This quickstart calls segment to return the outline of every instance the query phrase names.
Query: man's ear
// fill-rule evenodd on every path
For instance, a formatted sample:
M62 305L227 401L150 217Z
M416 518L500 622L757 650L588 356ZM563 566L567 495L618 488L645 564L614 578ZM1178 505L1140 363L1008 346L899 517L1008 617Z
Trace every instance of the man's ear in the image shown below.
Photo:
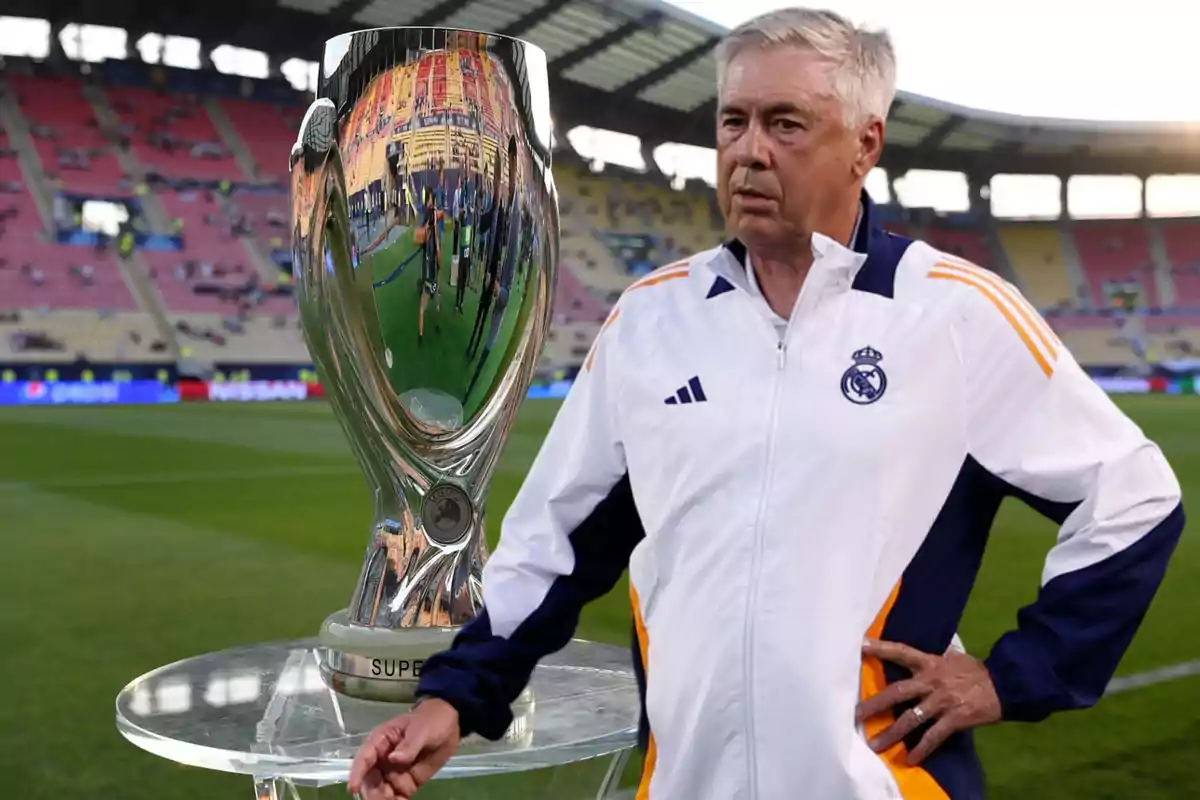
M859 146L857 156L854 161L852 167L855 177L864 178L878 163L881 157L885 138L885 125L883 120L876 117L869 120L860 130L858 142Z

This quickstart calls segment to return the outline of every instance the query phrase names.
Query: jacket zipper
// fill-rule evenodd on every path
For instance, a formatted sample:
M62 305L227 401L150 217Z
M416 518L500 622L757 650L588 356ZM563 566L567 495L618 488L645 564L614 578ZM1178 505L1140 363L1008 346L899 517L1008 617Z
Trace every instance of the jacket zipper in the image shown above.
M755 637L754 632L766 506L770 495L779 407L786 364L787 344L790 337L791 323L789 319L783 338L777 341L777 368L775 376L768 425L764 473L753 538L749 585L750 593L746 605L746 623L744 627L744 661L746 704L745 708L746 740L749 798L753 800L757 797L757 767L754 746L755 739L754 656Z
M795 321L813 303L811 281L805 280L781 338L776 339L777 364L770 408L766 447L765 467L754 532L750 570L750 594L746 604L746 623L744 627L744 661L746 702L745 717L749 799L757 800L757 759L754 746L755 738L754 660L755 622L766 513L773 473L780 402L783 388L787 362L787 351ZM765 318L773 333L777 331L774 325Z

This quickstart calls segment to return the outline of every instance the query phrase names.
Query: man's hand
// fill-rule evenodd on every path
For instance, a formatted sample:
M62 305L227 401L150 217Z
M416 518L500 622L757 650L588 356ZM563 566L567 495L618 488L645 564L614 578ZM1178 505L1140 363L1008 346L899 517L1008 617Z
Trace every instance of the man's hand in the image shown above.
M918 746L909 753L908 765L916 765L923 761L953 733L975 727L999 722L1002 717L1001 706L986 666L974 657L951 648L943 655L927 654L903 644L867 639L862 654L902 665L912 673L912 677L891 685L858 705L857 719L861 722L891 709L898 704L916 700L917 704L899 716L893 723L869 743L876 752L885 752L922 725L931 722L935 723L923 735Z
M352 794L361 794L362 800L409 800L449 759L457 749L460 739L458 712L447 702L434 698L430 698L418 704L412 711L381 724L369 735L357 754L351 768L348 789Z

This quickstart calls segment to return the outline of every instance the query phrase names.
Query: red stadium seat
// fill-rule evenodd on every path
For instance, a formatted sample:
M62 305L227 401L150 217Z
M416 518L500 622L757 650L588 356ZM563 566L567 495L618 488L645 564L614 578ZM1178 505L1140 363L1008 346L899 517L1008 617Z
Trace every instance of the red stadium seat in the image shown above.
M104 309L114 311L132 310L137 307L111 254L98 254L93 248L47 243L43 237L43 224L32 196L23 188L21 192L0 194L0 211L7 215L0 227L0 308L39 308ZM24 184L24 177L15 158L0 158L0 184ZM70 272L71 267L92 267L88 282ZM2 136L0 146L8 147L7 136Z
M1147 230L1141 222L1114 222L1110 223L1085 223L1077 225L1074 230L1074 239L1080 262L1091 286L1094 303L1099 307L1106 307L1110 304L1104 290L1105 283L1135 281L1140 285L1143 305L1157 307L1159 300L1153 274L1152 261Z
M104 138L97 125L93 108L84 96L81 84L75 78L12 76L9 80L24 116L33 128L45 127L54 138L39 137L35 129L34 142L46 176L60 180L65 188L90 193L114 193L126 177L113 151L114 145ZM79 169L60 165L60 151L84 149L89 154Z
M933 247L966 260L971 263L986 269L993 269L992 259L983 231L931 227L927 233L927 240Z
M288 156L295 141L304 109L296 106L280 106L257 101L226 99L221 101L221 106L237 131L259 170L258 178L265 181L285 179L288 173Z
M142 165L166 177L182 178L242 180L246 177L231 154L214 157L193 155L192 147L212 144L224 149L224 143L202 103L193 97L165 93L143 88L119 87L106 90L107 98L121 120L136 127L131 149ZM149 138L154 131L169 134L179 143L168 150L152 145Z
M196 191L181 193L163 193L158 196L168 215L183 221L184 252L144 251L142 255L152 273L152 278L168 310L173 313L232 313L236 308L214 294L199 294L194 290L197 284L233 289L258 276L257 269L249 251L241 240L230 235L228 220L221 205L206 192ZM258 313L273 314L294 313L294 302L289 298L272 297L257 309ZM193 276L184 274L182 264L193 260L200 265Z
M1192 221L1164 223L1161 228L1167 256L1172 269L1172 279L1175 290L1175 306L1191 308L1200 308L1200 224Z

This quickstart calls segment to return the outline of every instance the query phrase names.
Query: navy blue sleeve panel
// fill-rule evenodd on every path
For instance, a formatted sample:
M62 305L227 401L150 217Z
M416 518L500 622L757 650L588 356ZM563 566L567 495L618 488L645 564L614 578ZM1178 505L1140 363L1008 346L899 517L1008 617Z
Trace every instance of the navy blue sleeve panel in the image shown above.
M883 640L903 643L927 653L944 653L957 630L981 565L993 522L1006 493L1006 486L971 457L967 457L938 515L921 545L902 575L898 592L882 629ZM885 661L884 670L889 683L911 677L904 667Z
M1087 705L1102 694L1160 582L1184 523L1181 507L1129 548L1089 567L1048 581L1036 603L1021 612L1019 629L1000 640L987 662L1008 719L1036 719L1056 710ZM993 522L1004 498L1012 496L1061 526L1079 504L1044 500L999 478L968 456L926 538L904 572L881 635L884 640L903 643L927 653L944 653L958 628L981 565ZM984 797L984 777L970 731L952 735L922 766L953 800L973 800ZM898 664L884 662L884 674L889 685L910 678L910 672ZM913 750L932 723L926 724L905 738L906 747ZM896 716L916 703L898 704ZM1031 702L1045 711L1030 715Z
M1182 503L1148 533L1123 550L1095 564L1054 577L1042 587L1035 601L1018 612L1018 628L999 639L985 662L1001 702L1005 720L1040 721L1056 711L1091 707L1100 699L1140 625L1164 577L1168 563L1184 528L1185 516Z
M574 531L568 536L574 552L574 567L571 573L557 577L539 607L506 638L493 635L486 608L458 633L451 648L428 659L423 666L417 694L445 699L459 711L461 735L475 733L495 741L503 736L513 720L511 706L528 683L537 664L543 658L564 648L575 633L583 606L613 589L628 565L631 554L644 535L627 473Z

